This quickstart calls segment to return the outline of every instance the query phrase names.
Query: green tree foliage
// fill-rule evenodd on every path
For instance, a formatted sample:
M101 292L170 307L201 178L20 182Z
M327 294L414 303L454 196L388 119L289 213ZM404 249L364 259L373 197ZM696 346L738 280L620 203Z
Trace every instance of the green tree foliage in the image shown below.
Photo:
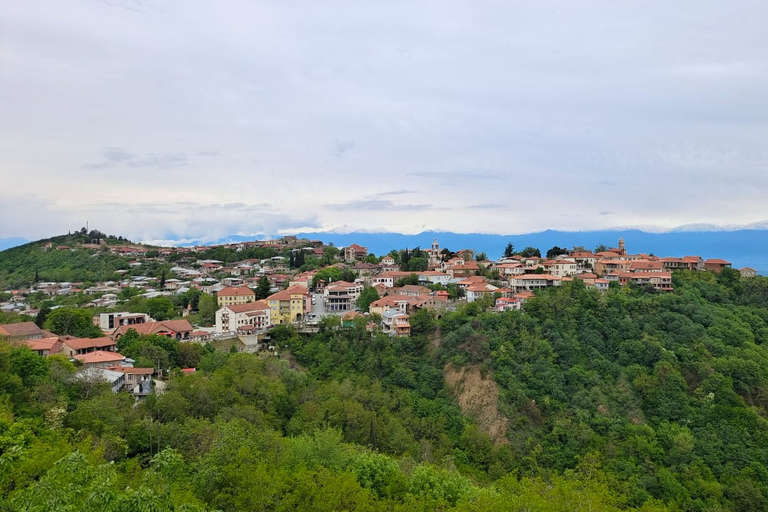
M359 307L362 311L367 312L369 311L369 307L371 303L379 299L378 291L372 287L366 286L360 294L356 302L357 307Z
M91 338L100 337L104 335L100 329L93 323L92 314L89 310L73 308L59 308L48 313L43 328L59 335L68 335L85 338Z
M424 271L428 269L428 259L423 256L418 257L413 257L409 259L408 264L408 270L413 272Z
M531 248L530 246L525 248L519 253L522 257L526 258L530 258L535 257L540 258L541 256L541 252L538 248L532 247Z
M548 258L553 258L560 255L567 254L568 252L567 248L562 248L558 246L553 246L552 248L547 251L546 256Z
M596 246L594 250L594 254L598 254L597 253L609 251L610 247L604 244L600 244Z
M255 291L256 300L261 300L267 298L270 294L270 284L269 280L266 275L260 277Z
M508 242L504 249L503 256L504 258L508 258L512 257L515 253L514 250L514 246L512 242Z
M215 314L218 308L216 298L212 295L204 293L199 298L198 304L200 321L203 325L213 325L215 322Z

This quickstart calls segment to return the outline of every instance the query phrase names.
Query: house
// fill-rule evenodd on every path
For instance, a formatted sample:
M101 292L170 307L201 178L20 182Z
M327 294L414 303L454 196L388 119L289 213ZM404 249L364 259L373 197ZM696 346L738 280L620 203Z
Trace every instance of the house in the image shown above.
M491 296L499 290L499 288L488 283L473 283L465 288L466 298L468 303L474 302L486 296Z
M492 269L497 271L501 279L505 279L510 276L521 275L525 273L525 266L518 262L507 262L505 263L499 263L493 266Z
M410 331L411 327L409 321L410 316L395 309L390 309L382 312L382 332L391 336L410 336Z
M704 260L698 256L686 256L682 258L670 257L661 258L663 265L664 271L683 270L704 270Z
M192 337L193 328L187 319L177 320L156 321L133 325L121 325L110 335L116 340L133 328L140 335L156 334L174 338L180 341L189 341Z
M57 335L39 328L33 321L8 324L0 324L0 338L8 341L31 340L55 337Z
M381 259L380 264L381 270L384 272L399 271L399 268L394 258L390 256L385 256Z
M270 307L271 320L273 324L284 324L302 320L311 308L310 299L310 295L305 287L297 285L281 291L267 297L265 301Z
M401 287L392 289L392 294L403 295L413 297L418 297L424 295L428 295L432 293L432 290L424 286L416 285L406 285Z
M611 272L620 271L629 271L632 261L628 259L622 259L617 256L613 257L602 257L596 261L594 269L596 274L600 275L604 275Z
M230 332L241 332L246 334L250 334L257 331L265 330L268 326L272 324L271 317L271 309L268 303L262 300L244 304L237 304L225 306L216 311L216 317L215 330L217 333Z
M575 260L577 264L577 268L581 271L589 271L594 269L595 263L597 259L596 255L591 252L587 251L569 251L569 256Z
M547 273L557 277L564 277L574 275L578 272L578 265L575 259L571 258L561 258L563 259L548 260L544 261L542 265Z
M155 371L155 368L139 368L117 365L107 367L106 370L120 373L124 376L122 390L129 392L139 399L145 397L152 392L152 376Z
M256 299L255 291L245 286L239 286L237 287L226 287L217 292L217 301L219 306L223 306L235 304L242 304L255 301Z
M326 286L323 292L323 303L327 311L346 311L355 308L355 303L363 290L363 285L358 283L351 283L343 281L338 281Z
M419 298L416 298L403 295L388 295L369 304L369 310L371 314L377 314L382 315L388 310L395 309L403 313L410 313L414 312L421 307L424 301Z
M631 262L628 270L631 272L664 272L664 263L660 260L653 261L645 260L636 260Z
M350 246L344 247L343 252L344 261L351 263L358 261L363 261L367 257L368 251L366 247L363 247L357 244L351 244Z
M495 310L500 312L504 311L519 310L521 309L521 302L519 299L512 297L500 297L496 299L494 307Z
M109 384L113 392L116 393L124 389L125 385L125 376L123 373L93 366L88 366L75 374L74 379L81 382L89 382L93 383L98 382L105 382Z
M640 271L636 272L619 271L615 271L606 275L606 280L618 282L623 286L631 282L637 285L652 285L656 290L663 291L670 291L673 289L672 284L672 277L671 272L644 272Z
M446 273L452 277L450 278L457 278L476 275L479 270L479 264L475 261L468 261L461 264L451 266L446 269Z
M358 262L349 270L359 277L366 277L374 275L378 273L381 269L380 265L378 265L366 262Z
M390 272L384 272L376 276L370 277L370 285L375 286L379 284L382 284L387 287L390 288L394 287L395 282L401 279L409 277L412 273L410 272L388 271Z
M422 271L418 273L418 279L419 283L426 284L440 284L444 286L448 284L451 279L451 275L444 272L438 271Z
M510 277L508 281L510 287L517 292L524 291L532 291L542 289L551 286L560 286L561 284L562 278L545 274L526 274L521 276Z
M59 351L67 357L72 357L97 351L103 351L116 352L117 348L116 343L111 337L89 338L80 338L68 336L60 337L61 343Z
M152 321L152 318L147 314L141 313L119 312L114 312L110 313L102 313L94 317L94 324L98 326L104 331L110 332L121 325L136 325Z
M35 352L40 356L46 357L52 355L58 354L61 350L61 340L57 335L49 338L28 339L22 340L19 342L25 345L31 350Z
M74 358L78 360L87 367L104 368L124 363L126 358L117 352L105 351L96 351L83 354L75 355Z
M725 268L731 268L731 263L725 260L721 259L707 259L704 263L704 269L708 271L713 272L719 273Z
M750 278L755 277L757 276L757 272L755 269L748 267L744 267L739 269L742 278Z

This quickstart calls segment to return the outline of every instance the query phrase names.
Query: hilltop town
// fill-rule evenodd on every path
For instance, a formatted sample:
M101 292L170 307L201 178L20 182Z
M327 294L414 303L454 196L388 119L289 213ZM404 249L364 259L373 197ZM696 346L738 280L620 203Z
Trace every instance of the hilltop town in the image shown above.
M18 314L30 321L0 326L0 335L21 340L41 355L62 353L80 360L84 365L123 370L126 359L116 351L119 338L132 330L141 335L163 335L182 341L203 343L229 339L239 351L255 351L272 346L269 332L277 326L290 324L304 333L317 333L323 320L341 325L361 319L369 330L400 337L410 335L412 317L424 309L438 314L472 302L487 311L520 310L537 291L578 279L585 287L605 291L612 286L642 287L655 294L672 291L674 270L720 272L731 267L728 261L695 256L669 257L629 253L622 238L614 248L602 246L591 251L579 246L570 250L555 246L544 254L531 246L516 252L511 243L505 248L503 257L494 262L470 249L443 249L435 238L430 248L397 249L378 257L359 244L337 247L322 242L287 236L274 240L243 242L210 246L160 248L131 243L95 232L83 234L73 243L44 242L31 249L41 253L86 253L89 260L111 257L124 264L113 271L110 279L90 282L48 281L35 269L35 283L3 292L1 308L6 315ZM94 337L73 337L71 332L44 332L44 317L59 308L73 305L93 310ZM742 278L756 276L754 269L739 269Z

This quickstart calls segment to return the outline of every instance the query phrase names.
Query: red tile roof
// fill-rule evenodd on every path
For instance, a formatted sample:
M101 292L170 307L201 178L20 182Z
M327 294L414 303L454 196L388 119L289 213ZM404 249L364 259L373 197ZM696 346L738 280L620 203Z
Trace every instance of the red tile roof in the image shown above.
M243 286L237 287L226 287L221 290L217 292L217 296L222 297L226 297L237 296L235 297L244 296L251 296L255 297L255 292L251 289L247 287Z

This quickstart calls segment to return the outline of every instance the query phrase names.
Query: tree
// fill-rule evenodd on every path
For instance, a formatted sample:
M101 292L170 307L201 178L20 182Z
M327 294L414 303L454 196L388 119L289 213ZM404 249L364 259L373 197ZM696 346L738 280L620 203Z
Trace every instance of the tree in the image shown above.
M255 290L255 294L256 300L261 300L267 298L270 294L270 288L271 288L269 280L265 274L264 276L260 277L257 286Z
M609 250L609 248L607 245L603 244L599 244L594 250L595 255L596 254L600 252L605 252Z
M35 322L38 327L43 328L48 315L49 315L52 310L53 302L51 301L45 301L41 306L36 317Z
M475 260L478 261L484 261L488 259L486 253L484 252L480 252L475 256Z
M366 286L361 293L356 302L357 306L363 311L368 312L371 303L379 299L379 295L375 288Z
M92 315L90 311L84 309L68 308L61 308L51 311L48 315L44 324L45 329L62 336L67 335L84 338L94 338L103 336L102 332L97 326L93 324Z
M503 257L508 258L512 257L514 254L514 247L513 245L510 241L506 246L504 250Z
M160 290L164 289L166 281L166 273L164 269L161 274L160 280L159 283L159 288Z
M535 257L539 258L541 257L541 253L539 249L534 247L528 246L521 251L519 254L525 258L530 258Z
M427 258L423 257L413 257L409 259L408 265L408 270L413 271L423 271L427 270L428 266L428 262Z
M548 258L553 258L559 255L566 254L568 253L567 249L559 247L560 246L553 246L552 248L547 251L546 256Z
M324 253L325 265L329 265L336 259L340 252L340 250L333 246L326 246L324 249Z
M216 298L209 294L201 294L199 301L199 314L201 323L208 325L212 325L215 321L215 315L217 308Z
M146 311L145 311L148 315L156 320L166 320L175 316L176 312L173 302L166 297L155 297L147 300L145 305Z

